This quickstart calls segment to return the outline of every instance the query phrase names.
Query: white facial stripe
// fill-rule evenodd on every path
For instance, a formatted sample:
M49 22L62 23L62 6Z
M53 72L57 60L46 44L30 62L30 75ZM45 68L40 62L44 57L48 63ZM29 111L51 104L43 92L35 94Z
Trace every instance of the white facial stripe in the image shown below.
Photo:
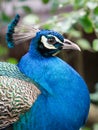
M56 49L56 47L51 44L50 45L47 41L47 38L44 36L41 37L41 42L43 43L46 48L51 49Z
M46 48L51 49L58 49L56 47L51 44L50 44L47 42L47 38L44 36L41 37L41 42L43 43ZM47 35L50 36L54 37L56 41L62 44L63 44L57 37L52 35Z
M53 36L53 37L55 37L55 38L57 42L61 43L61 44L64 44L56 36ZM52 35L51 35L52 36Z

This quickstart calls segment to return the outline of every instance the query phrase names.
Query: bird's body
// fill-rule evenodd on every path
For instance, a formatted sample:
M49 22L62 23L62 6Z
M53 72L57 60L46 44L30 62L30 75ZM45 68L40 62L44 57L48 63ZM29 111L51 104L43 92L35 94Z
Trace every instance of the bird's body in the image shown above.
M46 30L42 30L40 31L38 30L31 41L29 51L22 57L20 61L15 68L18 68L14 71L20 72L19 73L18 77L16 73L16 77L9 73L12 77L13 78L20 80L19 76L20 78L22 75L21 81L25 79L25 81L30 82L32 83L34 91L36 87L36 92L35 92L37 96L34 99L32 103L32 107L23 114L19 112L19 120L14 123L13 126L14 130L77 130L84 125L88 115L90 102L88 89L84 81L78 73L71 67L65 62L53 55L60 51L60 50L64 48L64 49L71 48L79 50L79 47L65 39L65 41L62 35L54 31ZM18 37L16 32L12 40L12 34L14 31L11 32L11 29L14 30L12 25L16 25L18 20L16 15L15 23L12 22L9 28L7 36L8 42L11 47L13 46L13 40L15 36L15 43L17 43L22 40L20 40L21 32ZM3 72L5 73L3 76L6 76L7 72ZM2 75L2 72L0 74ZM17 33L17 28L16 31ZM22 87L23 83L21 86ZM30 88L29 91L30 93ZM2 66L1 69L2 70Z
M89 94L86 85L82 79L77 72L72 69L67 63L56 57L47 58L41 57L31 56L28 52L21 60L18 66L19 66L21 72L22 72L37 83L42 93L39 97L35 103L35 104L31 109L28 116L27 115L28 121L24 116L19 122L18 127L20 124L20 128L22 126L24 130L30 130L32 127L32 130L79 130L79 129L81 125L82 127L86 120L88 112L89 102ZM23 121L21 124L21 120L27 120L23 124ZM36 67L36 72L35 70Z

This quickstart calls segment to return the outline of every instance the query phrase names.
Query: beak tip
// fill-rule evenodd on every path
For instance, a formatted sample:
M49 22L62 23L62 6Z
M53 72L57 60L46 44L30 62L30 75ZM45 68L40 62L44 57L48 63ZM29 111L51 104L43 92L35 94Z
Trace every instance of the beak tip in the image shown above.
M79 46L78 45L76 50L80 51L81 53L81 50Z

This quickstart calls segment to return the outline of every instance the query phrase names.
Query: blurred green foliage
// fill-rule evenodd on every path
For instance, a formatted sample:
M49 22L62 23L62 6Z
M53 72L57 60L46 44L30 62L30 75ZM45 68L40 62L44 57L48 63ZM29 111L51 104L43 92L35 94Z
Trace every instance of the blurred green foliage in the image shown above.
M0 61L5 61L13 64L17 64L18 62L18 60L14 58L10 57L9 59L8 55L9 53L9 49L6 47L2 45L0 45Z
M98 103L98 83L96 83L95 86L95 93L93 93L90 95L92 102L96 103L97 105Z
M13 64L17 64L18 63L17 59L13 58L8 58L6 61Z
M92 130L90 128L86 127L84 128L82 129L84 130Z
M8 54L8 49L5 47L1 45L0 46L0 57L5 56Z

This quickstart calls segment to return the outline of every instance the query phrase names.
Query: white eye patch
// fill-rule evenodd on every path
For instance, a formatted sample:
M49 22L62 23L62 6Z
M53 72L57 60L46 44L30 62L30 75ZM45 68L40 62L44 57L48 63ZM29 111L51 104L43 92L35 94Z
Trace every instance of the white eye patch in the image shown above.
M50 44L47 42L47 38L44 36L42 36L41 39L41 41L46 48L51 49L57 49L54 45ZM55 38L56 42L58 42L62 44L62 43L57 37L52 35L47 35L50 36L51 36Z

